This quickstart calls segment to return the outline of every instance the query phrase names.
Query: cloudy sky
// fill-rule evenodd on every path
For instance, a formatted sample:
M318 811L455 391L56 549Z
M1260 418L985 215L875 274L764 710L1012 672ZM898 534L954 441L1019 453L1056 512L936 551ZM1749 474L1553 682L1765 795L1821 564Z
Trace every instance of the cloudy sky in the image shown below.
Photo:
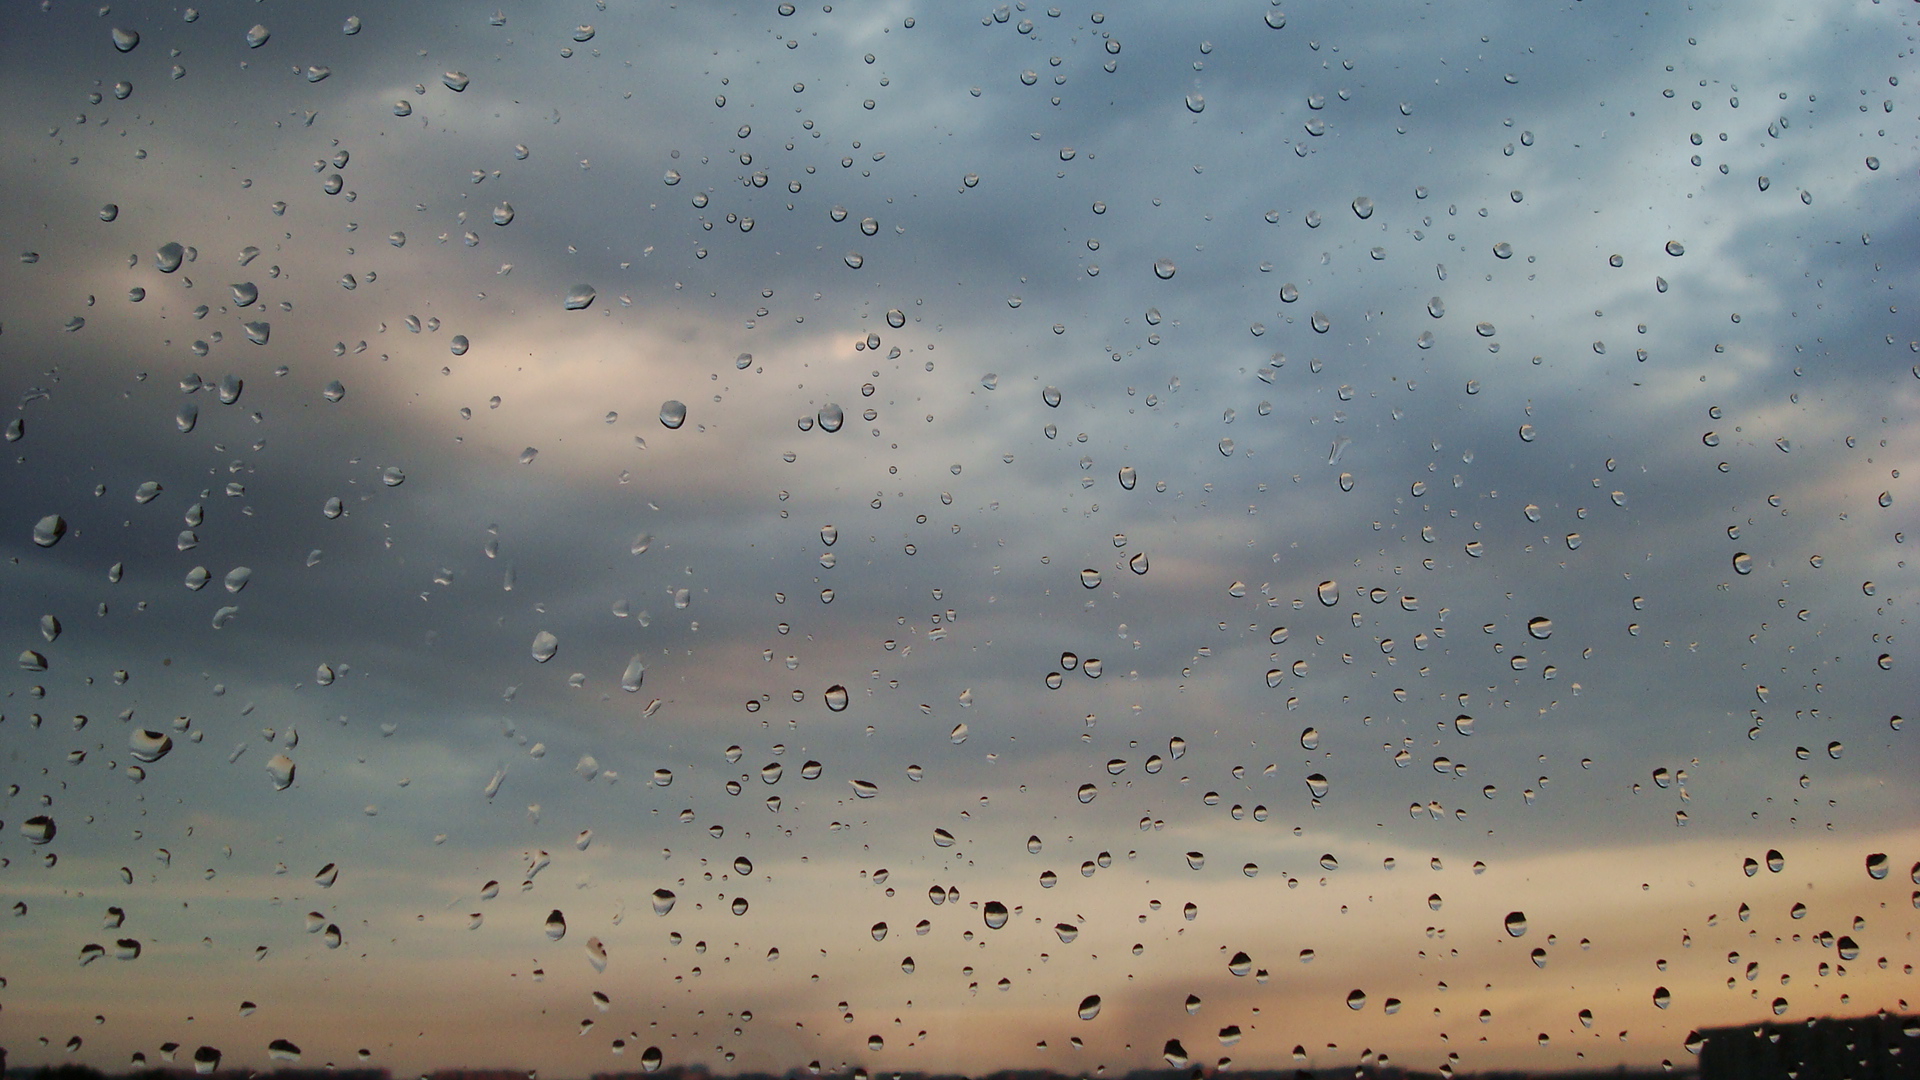
M1901 4L1430 3L1361 11L1252 2L1140 5L543 3L53 3L0 9L1 390L8 402L0 613L20 660L1 689L0 1025L11 1064L157 1062L212 1046L227 1069L301 1063L525 1067L564 1077L662 1062L735 1069L1124 1070L1152 1064L1580 1069L1689 1060L1688 1032L1721 1025L1912 1009L1920 830L1908 557L1920 368L1909 298L1920 285L1912 10Z

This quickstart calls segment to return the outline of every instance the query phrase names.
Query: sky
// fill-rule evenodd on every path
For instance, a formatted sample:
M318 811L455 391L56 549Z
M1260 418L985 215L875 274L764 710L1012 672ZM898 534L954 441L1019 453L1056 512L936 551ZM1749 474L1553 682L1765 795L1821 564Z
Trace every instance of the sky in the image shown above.
M0 483L0 619L20 655L0 691L0 1038L13 1064L152 1065L211 1046L227 1072L281 1062L534 1068L551 1077L643 1068L1113 1071L1166 1064L1567 1070L1689 1061L1691 1031L1768 1020L1912 1011L1920 859L1909 555L1920 353L1907 301L1920 283L1912 11L1899 4L1408 3L1357 11L1260 3L1063 5L541 3L53 3L0 10L0 235L0 390L13 404Z

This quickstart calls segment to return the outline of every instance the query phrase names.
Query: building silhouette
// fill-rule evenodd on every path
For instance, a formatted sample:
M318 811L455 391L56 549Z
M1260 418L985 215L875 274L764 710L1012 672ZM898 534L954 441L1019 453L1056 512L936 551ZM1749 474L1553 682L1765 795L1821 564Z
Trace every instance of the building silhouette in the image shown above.
M1920 1018L1882 1015L1866 1017L1817 1019L1795 1023L1766 1023L1753 1026L1704 1030L1698 1033L1706 1040L1700 1054L1700 1080L1920 1080Z

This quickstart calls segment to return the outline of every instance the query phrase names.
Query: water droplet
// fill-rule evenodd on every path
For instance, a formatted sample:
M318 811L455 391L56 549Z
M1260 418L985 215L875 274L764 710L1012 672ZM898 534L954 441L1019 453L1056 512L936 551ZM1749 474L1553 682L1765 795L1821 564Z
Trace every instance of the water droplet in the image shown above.
M1101 580L1099 572L1091 567L1080 571L1080 582L1086 589L1095 589L1099 587Z
M1745 552L1739 552L1734 555L1732 561L1733 568L1737 574L1745 575L1750 574L1753 568L1753 561L1751 555Z
M470 80L466 74L458 71L447 71L442 78L443 84L456 93L462 92L468 87Z
M1511 912L1505 917L1504 926L1507 933L1511 936L1516 938L1524 936L1527 931L1527 919L1523 912Z
M1676 240L1670 240L1665 245L1666 252L1671 256L1678 257L1684 255L1685 251L1684 245L1680 242Z
M678 429L683 425L686 419L686 407L682 402L675 400L668 400L660 406L659 416L660 424L669 429Z
M1009 912L1005 905L998 901L988 901L983 907L983 918L986 926L990 929L998 930L1005 926L1009 917Z
M844 410L836 404L829 403L818 410L817 419L820 429L829 433L836 432L842 428L845 418Z
M36 545L45 548L52 547L66 535L67 527L64 517L57 515L47 515L38 520L33 530L33 540Z
M293 782L295 775L295 764L290 757L283 753L274 755L266 764L266 769L275 790L286 790Z
M1171 279L1176 274L1176 265L1171 259L1162 258L1155 261L1153 265L1153 270L1156 276L1163 280Z
M675 893L663 888L654 890L651 896L651 903L653 912L659 916L665 916L672 910L677 899Z
M548 939L558 941L566 935L566 922L561 911L553 909L545 920L544 931Z
M532 658L537 662L543 664L549 661L556 655L558 647L557 637L548 631L542 629L532 638L531 651Z
M871 781L855 779L848 781L857 798L868 799L876 797L879 791L878 785Z
M1359 1011L1365 1008L1367 1001L1367 995L1361 989L1355 989L1349 993L1345 1002L1350 1010Z
M1083 804L1087 804L1094 800L1097 795L1098 791L1097 787L1091 783L1087 783L1080 786L1077 792L1078 801Z
M1184 1047L1178 1039L1168 1039L1163 1048L1163 1057L1172 1068L1183 1069L1190 1063L1190 1059Z
M1310 317L1310 325L1315 332L1323 334L1329 332L1331 324L1328 316L1324 312L1316 311Z
M1057 408L1061 402L1061 393L1057 387L1049 385L1043 389L1042 395L1044 403L1051 407Z
M1865 866L1869 877L1874 880L1884 880L1889 874L1889 861L1886 853L1873 853L1866 858Z
M1511 258L1513 253L1512 246L1506 242L1499 242L1494 244L1492 250L1494 255L1498 258L1503 260Z
M842 712L847 708L849 699L848 689L844 686L836 684L828 688L824 695L824 699L828 709L833 712Z
M351 36L359 33L363 25L360 16L348 16L342 24L341 31L343 35Z
M1374 211L1375 205L1372 199L1366 196L1359 196L1352 201L1352 208L1357 217L1363 220L1370 218Z
M1529 620L1527 624L1527 630L1530 636L1538 640L1546 640L1552 635L1552 621L1542 615Z
M864 256L858 252L850 251L845 254L844 259L845 264L850 268L855 269L860 269L864 264Z
M30 844L41 845L48 843L55 837L57 830L54 820L50 816L41 815L28 818L22 822L20 833Z
M114 48L118 51L124 53L132 51L140 43L140 34L136 31L117 28L111 29L111 40Z
M402 485L406 479L405 472L395 465L382 470L381 483L388 487L396 487Z
M1665 987L1657 987L1653 993L1652 998L1653 1004L1660 1009L1667 1009L1671 1001L1670 991Z
M1090 1021L1098 1017L1101 1007L1101 999L1099 995L1090 995L1082 999L1077 1010L1078 1018L1084 1021Z
M243 324L243 331L250 342L257 345L266 345L270 339L271 331L270 323L263 321L251 321Z
M1330 781L1322 774L1316 773L1306 777L1306 782L1313 798L1324 798L1330 791Z
M662 1051L656 1046L649 1046L643 1051L640 1059L643 1071L649 1073L656 1072L661 1068L663 1061Z
M637 692L642 688L646 669L641 654L635 654L623 672L620 682L621 690L628 692Z
M185 260L185 247L177 242L169 242L159 247L156 252L155 264L157 269L164 273L172 273L178 270Z
M1186 107L1192 112L1197 114L1203 112L1205 107L1205 101L1204 96L1198 93L1191 93L1186 95L1185 99Z
M1331 580L1320 582L1316 589L1316 593L1319 600L1324 606L1332 607L1338 603L1339 597L1339 588L1336 581Z
M574 286L568 290L563 299L563 310L582 310L588 308L594 301L596 294L594 288L590 285L582 283Z

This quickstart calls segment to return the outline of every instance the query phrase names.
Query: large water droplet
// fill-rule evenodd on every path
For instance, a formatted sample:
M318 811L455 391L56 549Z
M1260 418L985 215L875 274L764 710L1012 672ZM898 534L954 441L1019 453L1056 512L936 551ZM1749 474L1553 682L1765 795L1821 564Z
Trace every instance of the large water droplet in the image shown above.
M591 306L597 294L592 286L584 283L571 287L566 293L563 300L563 310L581 310Z
M842 712L848 707L849 695L847 688L843 685L836 684L828 688L823 696L828 709L833 712Z
M687 413L686 406L678 400L667 400L660 406L659 419L662 425L670 430L680 428L685 422Z
M1101 1007L1101 999L1099 995L1089 995L1080 1002L1077 1011L1078 1018L1084 1021L1090 1021L1098 1017Z
M551 660L557 652L558 644L557 637L547 630L541 630L532 638L531 651L532 658L539 663L545 663Z
M555 909L547 916L544 927L544 931L548 939L558 941L566 935L566 922L561 911Z
M124 53L132 51L140 43L140 34L136 31L123 29L116 27L111 30L111 38L113 46L117 51Z
M820 429L828 433L837 432L844 425L845 417L844 410L836 404L828 403L818 411L817 419Z
M296 769L294 761L282 752L273 756L266 764L266 769L275 790L286 790L293 783Z
M45 548L52 547L64 537L67 531L67 524L62 516L55 514L45 516L38 520L33 530L33 540L36 545Z
M998 930L1004 927L1008 922L1009 914L1007 907L999 901L990 901L983 905L983 918L986 926L990 929Z
M1175 263L1170 258L1162 258L1155 261L1153 265L1153 270L1156 276L1163 280L1171 279L1177 271Z
M1504 920L1504 928L1509 935L1516 938L1524 936L1527 931L1527 920L1525 914L1518 911L1508 913Z
M449 89L457 93L464 92L471 80L464 72L450 71L443 74L442 81Z
M147 730L136 730L130 734L129 741L130 752L137 760L147 763L155 762L166 756L174 746L171 738L166 733Z

